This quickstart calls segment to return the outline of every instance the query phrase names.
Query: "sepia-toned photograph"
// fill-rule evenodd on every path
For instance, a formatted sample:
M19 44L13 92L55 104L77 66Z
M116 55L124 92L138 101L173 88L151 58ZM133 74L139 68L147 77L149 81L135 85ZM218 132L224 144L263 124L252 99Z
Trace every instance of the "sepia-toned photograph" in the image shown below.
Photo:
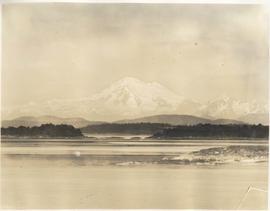
M269 76L269 24L268 9L265 4L171 3L119 3L32 2L23 2L1 3L1 147L1 209L197 209L220 210L266 210L268 206Z

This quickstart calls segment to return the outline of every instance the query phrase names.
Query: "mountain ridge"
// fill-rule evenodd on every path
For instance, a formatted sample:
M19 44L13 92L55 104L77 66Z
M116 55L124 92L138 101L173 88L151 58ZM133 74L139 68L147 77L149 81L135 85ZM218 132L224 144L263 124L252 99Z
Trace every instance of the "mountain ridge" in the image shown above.
M73 126L79 128L85 127L90 125L113 124L143 123L157 123L175 125L185 125L208 124L245 124L245 122L240 121L236 120L226 119L217 119L213 120L205 118L189 115L164 114L159 115L147 116L146 117L131 119L120 120L111 122L97 121L90 121L80 117L69 118L65 118L54 116L42 116L38 117L30 116L24 116L20 117L10 120L2 120L2 127L16 127L23 126L28 127L39 126L43 124L68 124Z
M184 115L166 114L160 115L155 115L139 118L134 119L130 119L115 121L115 123L159 123L175 125L187 125L206 124L245 124L245 122L229 119L217 119L213 120L201 117L190 115Z
M43 115L45 116L40 116L36 117L32 116L24 116L9 120L5 120L1 121L1 126L4 127L16 127L23 126L27 127L40 126L43 124L47 124L51 123L52 124L66 124L71 125L77 128L85 127L86 126L95 124L96 125L104 123L103 121L90 121L80 117L68 118L64 118L55 116L47 115Z

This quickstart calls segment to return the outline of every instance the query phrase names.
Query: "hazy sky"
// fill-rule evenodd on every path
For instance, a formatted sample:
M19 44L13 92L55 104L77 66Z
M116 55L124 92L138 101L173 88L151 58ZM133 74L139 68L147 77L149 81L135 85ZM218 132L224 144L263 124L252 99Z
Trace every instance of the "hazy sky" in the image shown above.
M268 93L268 37L265 11L263 7L254 5L196 5L122 4L71 4L49 3L51 4L9 4L3 6L3 60L2 83L2 102L5 107L23 104L33 101L44 101L52 99L67 99L88 97L106 87L113 82L127 76L135 77L145 81L156 81L168 87L176 93L202 101L209 100L221 95L225 95L243 100L260 100L267 99Z

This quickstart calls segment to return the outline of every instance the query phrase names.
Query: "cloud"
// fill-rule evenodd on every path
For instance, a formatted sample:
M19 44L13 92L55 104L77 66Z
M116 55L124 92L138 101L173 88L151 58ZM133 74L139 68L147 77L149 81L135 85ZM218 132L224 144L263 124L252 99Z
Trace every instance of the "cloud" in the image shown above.
M229 93L240 99L250 100L255 99L259 100L266 99L268 95L268 36L264 8L257 5L233 5L139 4L59 4L8 4L3 7L3 90L3 103L8 106L26 103L30 101L60 98L66 99L90 96L108 85L112 82L125 76L131 76L150 81L157 81L169 87L175 91L199 100L209 100L224 92Z

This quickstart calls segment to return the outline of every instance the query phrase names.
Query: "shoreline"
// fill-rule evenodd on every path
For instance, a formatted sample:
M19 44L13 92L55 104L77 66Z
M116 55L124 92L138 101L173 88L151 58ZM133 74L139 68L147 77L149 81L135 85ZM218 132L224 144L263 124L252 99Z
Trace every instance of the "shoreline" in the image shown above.
M51 139L64 139L68 140L77 139L82 139L99 140L118 139L131 141L146 140L151 140L162 141L160 140L169 141L173 141L180 140L178 141L187 140L210 140L208 141L215 140L237 140L242 141L240 140L255 141L269 141L269 138L256 138L236 137L169 137L171 138L166 137L158 138L149 136L149 137L142 138L139 136L126 135L129 136L133 136L129 138L125 138L125 136L115 136L109 137L111 136L101 137L97 137L93 136L89 137L90 136L76 137L32 137L23 136L25 137L17 136L1 136L1 140L4 139L12 140L13 139L21 139L19 140L28 139L38 139L42 140Z

